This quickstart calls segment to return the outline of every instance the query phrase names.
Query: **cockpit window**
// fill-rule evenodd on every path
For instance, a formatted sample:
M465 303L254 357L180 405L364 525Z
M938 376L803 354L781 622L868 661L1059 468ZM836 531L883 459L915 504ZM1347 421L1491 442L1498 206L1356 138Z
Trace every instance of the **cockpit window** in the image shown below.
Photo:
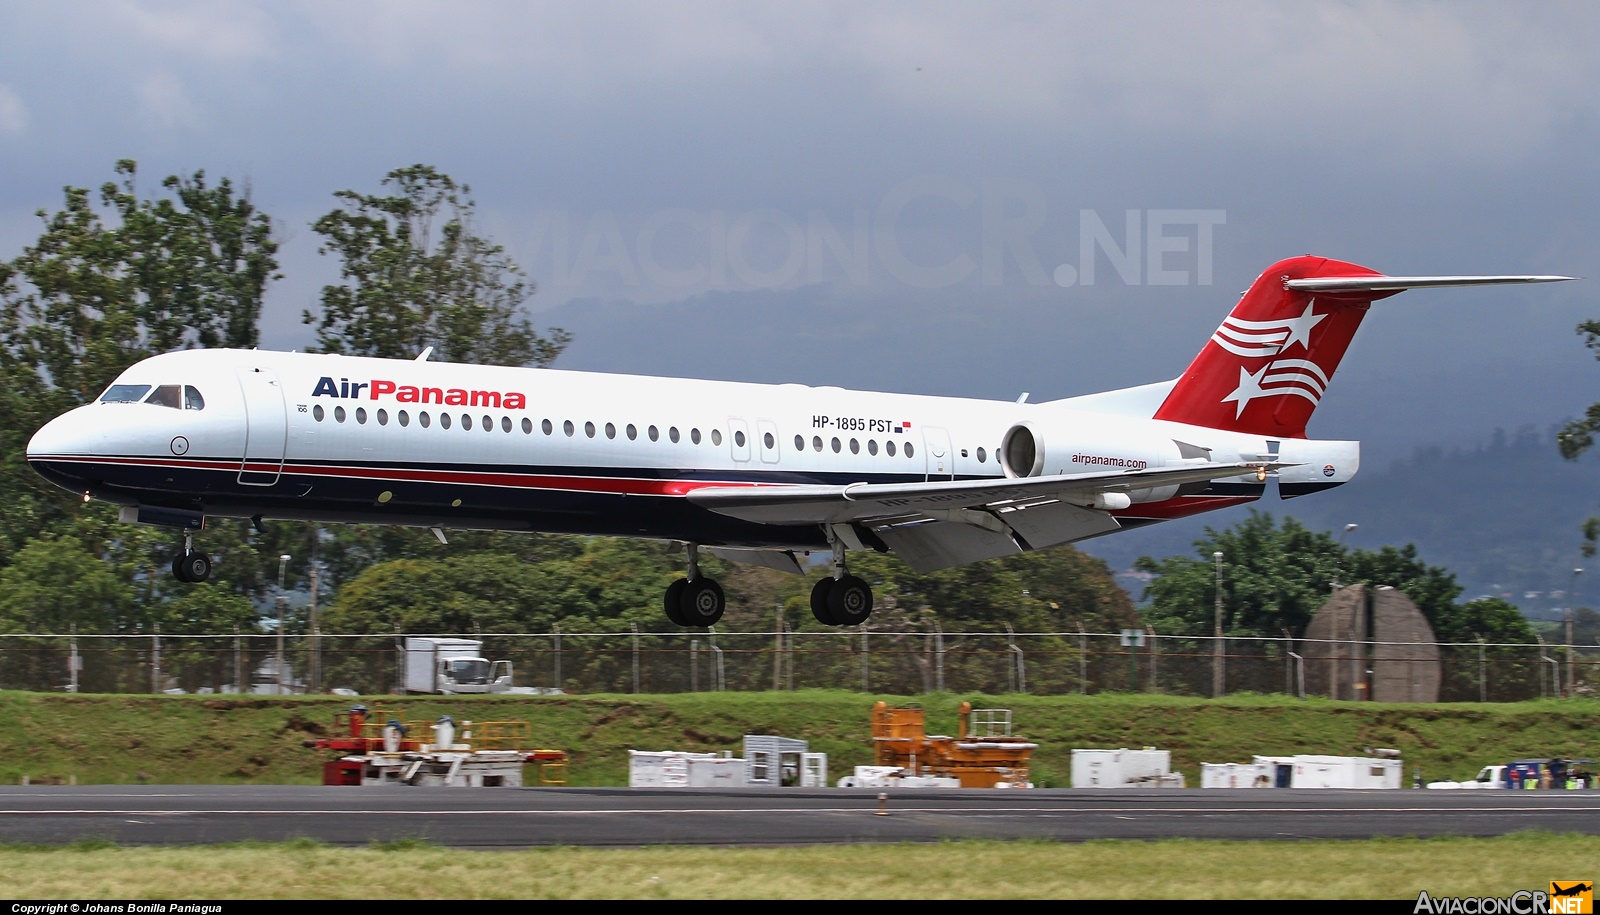
M157 387L145 402L151 404L178 409L182 409L181 394L180 396L181 386L177 385L162 385Z
M203 410L205 406L205 402L199 391L194 386L188 385L184 385L184 408L188 410Z
M140 401L150 389L150 385L124 384L113 384L101 395L100 402L111 403L127 403Z

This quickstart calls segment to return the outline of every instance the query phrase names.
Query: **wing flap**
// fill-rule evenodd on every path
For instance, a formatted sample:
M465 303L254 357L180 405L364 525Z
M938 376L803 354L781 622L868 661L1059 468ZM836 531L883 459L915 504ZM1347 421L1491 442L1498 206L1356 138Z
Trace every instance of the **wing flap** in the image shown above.
M890 549L917 573L922 574L979 561L1023 552L1023 548L1009 535L974 525L952 521L929 521L929 522L887 526L874 531Z
M1038 477L893 484L806 485L749 487L703 487L686 494L690 502L714 512L752 522L783 525L913 521L933 517L930 513L962 509L992 509L1020 508L1027 503L1057 501L1085 507L1106 505L1104 497L1142 489L1250 475L1289 465L1270 462L1221 463L1197 461L1180 466L1151 470L1054 475Z

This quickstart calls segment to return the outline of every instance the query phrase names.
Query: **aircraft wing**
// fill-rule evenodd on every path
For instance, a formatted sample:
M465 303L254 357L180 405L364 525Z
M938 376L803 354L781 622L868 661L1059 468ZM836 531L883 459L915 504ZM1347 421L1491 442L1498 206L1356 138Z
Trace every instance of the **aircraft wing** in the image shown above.
M1117 530L1120 526L1109 511L1127 507L1135 490L1259 474L1292 465L1274 462L1198 462L1152 470L1098 472L1019 478L889 484L802 485L761 487L704 487L686 494L690 502L713 512L753 522L786 526L828 524L853 547L889 547L920 572L1076 541Z

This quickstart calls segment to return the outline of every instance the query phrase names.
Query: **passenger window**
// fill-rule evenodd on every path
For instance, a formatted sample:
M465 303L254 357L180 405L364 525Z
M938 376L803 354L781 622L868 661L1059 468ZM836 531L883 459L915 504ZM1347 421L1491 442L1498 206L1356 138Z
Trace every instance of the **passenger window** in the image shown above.
M355 412L355 417L358 424L365 424L367 420L367 414L364 408L358 407Z
M482 417L482 427L485 432L492 432L494 427L493 417L486 415Z
M318 404L313 407L312 414L316 422L323 422L325 415L325 411L322 405Z
M738 447L744 447L746 443L746 437L743 431L736 430L734 435L735 445Z
M869 455L877 455L878 451L878 443L874 440L868 440L867 444L867 448Z
M849 443L852 454L859 454L860 450L859 443L857 439L852 438Z
M512 431L513 425L511 420L508 416L502 418L501 427L504 432L509 433ZM531 424L528 424L524 430L531 429ZM527 424L527 419L523 421Z
M380 426L386 426L388 421L388 415L385 409L381 408L376 411L375 418Z
M840 453L841 449L841 442L837 437L831 438L831 448L834 453Z
M193 386L186 385L184 388L185 409L192 410L203 410L205 405L204 400L199 391Z
M775 439L772 433L764 433L764 437L763 439L765 448L772 449L775 447Z
M614 439L616 435L616 429L613 423L607 422L604 428L607 439Z
M904 448L905 455L908 459L914 457L914 447L909 441Z
M986 450L982 447L976 448L976 456L979 463L984 463L986 460Z
M161 385L156 388L146 401L146 403L177 409L181 409L181 389L179 385Z
M575 434L575 427L572 421L569 420L564 422L563 426L563 430L566 436L571 437Z
M699 444L701 440L701 435L698 428L692 428L690 432L690 439L693 444Z
M112 403L128 403L140 401L150 389L149 385L116 384L109 387L101 397L99 402Z
M890 440L885 443L885 452L887 456L893 457L896 453L896 446L893 440Z
M819 452L823 451L823 440L818 436L814 436L812 442L814 451Z
M637 436L637 430L635 425L631 423L627 425L625 430L627 438L631 441L636 440Z
M677 427L673 426L669 427L668 436L671 442L675 444L680 441L680 436Z
M339 423L345 422L346 418L346 412L343 406L341 405L335 407L334 414L335 420Z
M584 430L587 437L593 439L596 433L596 428L592 421L584 423Z
M473 427L473 421L471 416L467 414L462 414L460 423L463 430L471 430Z
M799 435L796 435L794 441L794 446L797 451L803 450L805 446L803 436Z
M548 419L544 419L541 423L541 429L544 434L548 436L553 434L553 423Z
M719 446L722 444L722 435L719 429L713 429L711 435L713 444Z
M406 427L409 423L409 416L408 412L404 410L399 410L397 417L400 427Z
M430 417L427 411L420 411L418 420L421 427L428 428L430 424ZM446 427L448 427L448 423L445 423Z
M440 415L439 422L442 428L447 429L451 427L452 422L450 414L445 413Z
M655 442L659 440L659 435L657 427L653 425L648 427L647 434L650 441Z

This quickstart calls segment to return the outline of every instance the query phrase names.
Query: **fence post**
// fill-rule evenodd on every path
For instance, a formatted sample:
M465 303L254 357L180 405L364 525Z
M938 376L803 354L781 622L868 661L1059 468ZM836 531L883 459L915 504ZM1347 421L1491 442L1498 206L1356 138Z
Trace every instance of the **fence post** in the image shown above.
M629 623L632 631L632 692L638 694L640 687L640 637L637 623Z
M1080 659L1079 664L1080 694L1087 695L1087 635L1080 624L1079 630L1080 640Z
M69 692L76 694L79 690L79 674L81 667L81 658L78 653L75 635L75 623L70 626L71 637L69 639Z
M160 694L160 635L159 624L155 623L153 626L151 664L151 685L152 693Z
M554 679L553 688L561 689L562 680L561 657L561 632L559 623L555 623L553 627Z
M942 626L939 621L934 620L936 649L935 654L936 666L935 690L942 693L945 689L944 664L945 651L943 637Z
M863 692L870 693L869 656L868 631L863 624L861 631L861 665L862 687Z
M690 646L690 692L698 692L698 639L691 639Z
M1153 694L1160 694L1158 672L1158 663L1159 653L1156 641L1156 635L1152 627L1146 626L1145 630L1149 641L1150 671L1150 686L1149 691Z
M1481 634L1475 634L1478 642L1478 655L1480 703L1486 702L1486 663L1485 640Z

